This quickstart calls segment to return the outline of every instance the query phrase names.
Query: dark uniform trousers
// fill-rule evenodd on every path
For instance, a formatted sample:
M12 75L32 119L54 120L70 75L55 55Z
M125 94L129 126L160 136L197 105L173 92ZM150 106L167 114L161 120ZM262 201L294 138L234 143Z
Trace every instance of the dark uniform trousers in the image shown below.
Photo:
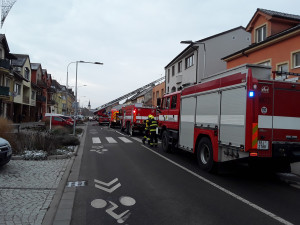
M158 143L158 137L157 139L156 129L158 126L158 124L156 120L152 119L152 121L151 119L149 123L150 133L150 146L152 146L157 147Z
M145 120L144 123L145 121L145 132L144 136L142 140L143 144L145 144L145 141L148 141L148 144L150 144L150 135L149 124L149 120Z

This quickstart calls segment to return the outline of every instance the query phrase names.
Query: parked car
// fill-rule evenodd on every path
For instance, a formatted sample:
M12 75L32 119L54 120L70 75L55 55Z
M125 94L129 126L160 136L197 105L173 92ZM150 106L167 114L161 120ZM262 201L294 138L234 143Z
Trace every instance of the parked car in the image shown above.
M10 161L12 154L12 149L10 143L6 140L2 138L0 138L0 166L2 166L6 164Z
M65 116L60 114L56 114L46 113L44 119L45 121L50 120L51 116L52 117L51 124L53 126L73 126L73 119L70 117Z

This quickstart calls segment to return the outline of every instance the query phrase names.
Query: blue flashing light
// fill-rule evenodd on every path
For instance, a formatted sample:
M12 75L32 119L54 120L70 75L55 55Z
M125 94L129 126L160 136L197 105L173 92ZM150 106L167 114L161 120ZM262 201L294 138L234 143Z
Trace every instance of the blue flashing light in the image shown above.
M249 96L250 98L254 97L254 91L249 91Z

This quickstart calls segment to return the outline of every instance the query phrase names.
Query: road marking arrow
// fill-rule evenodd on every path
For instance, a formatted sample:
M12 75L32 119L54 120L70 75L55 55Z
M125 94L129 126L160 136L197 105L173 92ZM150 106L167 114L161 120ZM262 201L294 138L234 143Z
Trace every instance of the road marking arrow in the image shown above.
M103 182L96 179L93 180L95 181L93 182L98 183L97 185L96 183L95 186L96 188L100 189L109 193L111 193L121 186L121 185L122 184L118 183L114 186L110 188L107 188L112 185L118 181L118 178L115 178L115 179L108 183ZM101 185L103 185L107 187L99 186ZM98 184L101 184L99 185L98 186Z

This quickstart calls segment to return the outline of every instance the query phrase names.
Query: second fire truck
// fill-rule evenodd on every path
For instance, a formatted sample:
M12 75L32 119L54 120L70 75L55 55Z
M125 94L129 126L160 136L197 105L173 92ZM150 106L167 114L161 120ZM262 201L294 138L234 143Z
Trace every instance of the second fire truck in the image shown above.
M216 163L240 159L267 159L280 168L290 170L290 162L300 161L300 108L297 102L300 97L300 83L271 79L271 68L255 65L244 65L212 76L195 85L187 87L181 91L165 95L161 103L159 117L159 123L163 150L168 151L177 148L196 154L199 165L203 170L212 171L216 168Z
M134 131L138 131L143 132L145 129L145 125L144 120L147 120L149 114L153 115L155 118L156 114L156 109L151 107L146 107L141 103L137 103L135 104L129 105L122 107L122 108L119 113L119 116L121 124L121 129L122 131L126 130L127 134L132 135Z

